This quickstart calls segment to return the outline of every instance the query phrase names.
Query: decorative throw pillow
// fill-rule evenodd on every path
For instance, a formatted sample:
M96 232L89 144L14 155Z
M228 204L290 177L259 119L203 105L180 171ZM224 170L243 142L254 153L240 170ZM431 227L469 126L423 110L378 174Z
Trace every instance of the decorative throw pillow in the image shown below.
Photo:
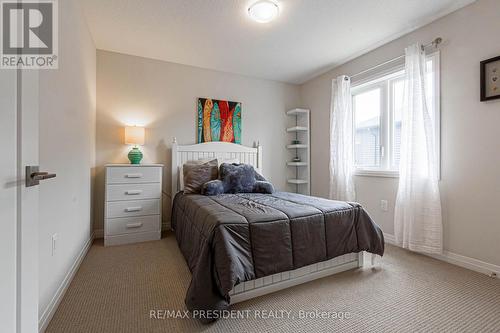
M223 194L224 192L224 187L222 181L218 179L214 180L212 180L203 184L201 191L201 194L208 196L218 195L219 194Z
M184 165L189 164L199 165L211 162L213 163L214 159L210 158L204 158L206 159L193 160L189 160L187 161L182 165L178 167L180 177L179 178L179 190L182 191L184 190ZM217 168L219 167L219 163L217 160Z
M275 192L274 187L272 184L272 183L265 181L256 181L254 185L252 193L256 193L271 194Z
M268 181L262 176L261 171L260 169L254 168L255 172L255 177L257 181Z
M252 193L254 185L256 181L255 176L255 172L252 166L247 164L241 164L239 165L223 163L220 167L220 178L223 184L225 194L226 193Z
M185 163L183 167L184 185L184 193L187 194L200 193L202 188L203 184L207 182L218 178L217 159L215 159L202 164Z
M232 164L240 164L240 163L239 159L235 158L231 159L227 159L219 160L218 158L218 165L219 169L220 167L223 163Z

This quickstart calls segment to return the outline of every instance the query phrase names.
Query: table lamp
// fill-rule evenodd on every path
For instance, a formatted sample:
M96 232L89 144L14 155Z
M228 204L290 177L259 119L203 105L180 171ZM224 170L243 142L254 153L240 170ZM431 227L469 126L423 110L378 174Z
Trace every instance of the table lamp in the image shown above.
M143 153L139 150L138 145L144 145L145 137L145 128L137 126L126 126L125 129L125 144L134 145L133 149L127 154L131 164L140 164L143 157Z

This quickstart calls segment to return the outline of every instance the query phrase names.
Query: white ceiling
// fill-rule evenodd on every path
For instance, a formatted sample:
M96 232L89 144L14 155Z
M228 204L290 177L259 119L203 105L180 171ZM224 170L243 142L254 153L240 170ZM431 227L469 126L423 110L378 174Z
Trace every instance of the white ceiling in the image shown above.
M247 7L257 0L82 0L86 17L97 48L117 52L256 77L292 83L301 83L356 56L368 51L464 6L476 0L277 0L280 6L280 15L273 23L261 24L252 21L247 14Z

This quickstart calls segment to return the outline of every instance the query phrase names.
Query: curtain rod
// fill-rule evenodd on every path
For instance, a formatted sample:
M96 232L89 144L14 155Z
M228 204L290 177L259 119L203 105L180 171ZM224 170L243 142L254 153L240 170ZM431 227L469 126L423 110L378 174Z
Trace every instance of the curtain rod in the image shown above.
M390 63L405 57L405 55L401 55L399 56L379 64L350 76L346 77L346 80L359 76L375 69L383 66ZM422 47L424 48L424 49L431 46L434 46L434 48L437 48L440 43L442 42L442 38L441 37L437 37L431 42Z

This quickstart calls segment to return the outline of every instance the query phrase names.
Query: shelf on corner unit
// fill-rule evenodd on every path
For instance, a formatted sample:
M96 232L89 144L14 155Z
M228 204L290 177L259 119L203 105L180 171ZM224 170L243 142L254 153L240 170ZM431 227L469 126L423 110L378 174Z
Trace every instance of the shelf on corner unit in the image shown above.
M308 165L307 162L287 162L287 165L290 166L297 167L302 166L306 166Z
M309 112L309 110L308 109L304 109L296 108L297 109L293 109L286 112L287 115L291 115L308 114Z
M299 126L295 126L293 127L287 128L287 132L295 132L304 131L308 131L308 128L307 127Z
M297 179L288 179L287 182L291 184L307 184L308 182L307 180Z
M287 148L290 149L295 149L308 148L308 145L304 144L293 144L291 145L287 145Z

